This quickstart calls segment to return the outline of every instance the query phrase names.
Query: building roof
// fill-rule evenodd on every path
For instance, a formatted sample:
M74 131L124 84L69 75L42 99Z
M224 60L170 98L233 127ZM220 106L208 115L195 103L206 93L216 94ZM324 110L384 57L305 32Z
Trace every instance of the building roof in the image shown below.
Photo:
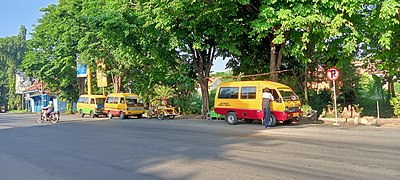
M40 90L42 86L41 83L38 82L38 80L35 80L33 84L33 85L30 86L23 90L23 92L34 91L38 91Z
M30 86L23 90L24 93L35 92L37 92L43 89L44 87L45 89L45 84L43 83L41 83L37 80L35 80L33 84L33 85ZM50 91L46 90L43 90L42 92L47 94L51 94Z

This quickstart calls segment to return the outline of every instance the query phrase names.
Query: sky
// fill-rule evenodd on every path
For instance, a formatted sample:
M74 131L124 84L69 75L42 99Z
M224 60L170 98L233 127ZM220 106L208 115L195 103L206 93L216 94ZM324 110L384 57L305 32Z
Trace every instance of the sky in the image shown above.
M43 15L40 11L41 8L46 7L51 4L57 4L58 0L2 0L2 7L0 11L0 38L17 35L19 30L20 26L23 25L27 28L29 34L31 33L33 28L32 25L37 24L37 20ZM30 36L28 33L28 39Z
M29 33L31 33L33 29L33 24L37 25L37 20L43 15L40 11L41 8L46 7L51 4L57 4L58 0L2 0L2 7L0 11L0 38L17 35L19 30L20 26L23 25L27 28L28 33L27 37L29 40L30 36ZM222 58L217 58L214 62L214 64L211 71L218 72L225 72L225 65L228 60L222 60Z

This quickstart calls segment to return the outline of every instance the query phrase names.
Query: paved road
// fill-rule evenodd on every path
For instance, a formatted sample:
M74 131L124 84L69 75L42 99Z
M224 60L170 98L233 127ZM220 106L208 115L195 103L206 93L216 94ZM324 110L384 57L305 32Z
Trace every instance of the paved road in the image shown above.
M221 121L191 120L166 120L162 121L144 119L112 120L99 118L93 119L74 116L63 116L59 124L36 124L34 115L22 115L0 114L0 179L5 180L32 179L49 180L60 179L107 179L263 179L400 179L400 128L390 128L358 126L302 125L283 126L267 129L258 124L242 124L230 126Z

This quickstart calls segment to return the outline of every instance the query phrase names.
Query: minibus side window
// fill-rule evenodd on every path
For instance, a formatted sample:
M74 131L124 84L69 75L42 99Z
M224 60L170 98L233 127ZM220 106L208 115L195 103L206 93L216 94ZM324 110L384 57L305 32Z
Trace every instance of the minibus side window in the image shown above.
M256 87L242 87L241 90L241 99L256 99Z
M89 102L90 98L85 98L85 104L89 104Z
M95 104L95 102L93 98L91 98L90 103L91 104Z
M278 93L275 89L271 89L271 92L274 98L274 100L279 101L277 102L281 101L279 99L280 97Z
M122 104L126 103L125 102L124 98L122 97L121 96L120 103Z
M78 102L80 103L84 103L85 98L83 97L79 97Z
M113 104L118 104L118 100L119 98L118 97L114 97L113 102Z
M112 103L113 101L113 97L107 97L106 103Z
M218 98L223 99L238 99L239 92L239 88L237 87L221 87L219 91Z

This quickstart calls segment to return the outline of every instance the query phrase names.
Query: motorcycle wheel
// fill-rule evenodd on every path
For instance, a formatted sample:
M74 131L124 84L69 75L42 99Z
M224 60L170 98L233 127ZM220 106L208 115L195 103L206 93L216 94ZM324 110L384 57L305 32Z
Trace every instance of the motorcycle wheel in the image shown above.
M37 122L40 124L43 123L44 119L44 117L45 116L41 115L37 118Z
M158 120L162 120L166 117L165 116L163 112L159 112L157 116Z
M53 123L57 123L59 120L59 115L58 114L54 114L52 118L51 119L52 124Z

